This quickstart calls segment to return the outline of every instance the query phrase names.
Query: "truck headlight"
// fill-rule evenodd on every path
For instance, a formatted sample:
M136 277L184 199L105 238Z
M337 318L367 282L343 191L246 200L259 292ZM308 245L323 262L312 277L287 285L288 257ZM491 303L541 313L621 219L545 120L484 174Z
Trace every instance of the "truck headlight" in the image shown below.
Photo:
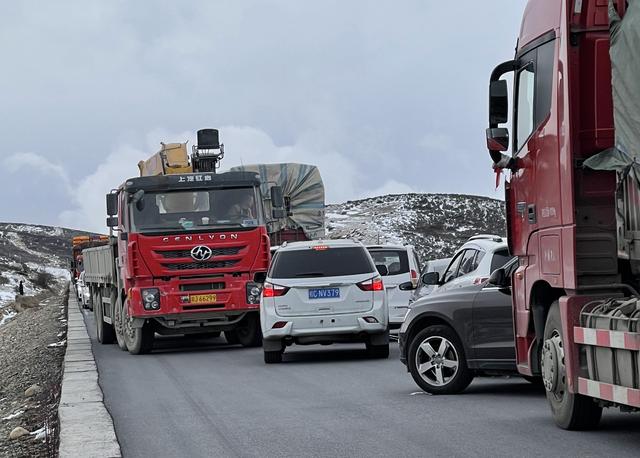
M145 310L158 310L160 307L160 292L158 288L150 288L146 289L142 289L141 293L143 301L143 306Z
M254 282L249 282L246 286L246 295L248 304L260 304L260 297L262 290L262 285Z

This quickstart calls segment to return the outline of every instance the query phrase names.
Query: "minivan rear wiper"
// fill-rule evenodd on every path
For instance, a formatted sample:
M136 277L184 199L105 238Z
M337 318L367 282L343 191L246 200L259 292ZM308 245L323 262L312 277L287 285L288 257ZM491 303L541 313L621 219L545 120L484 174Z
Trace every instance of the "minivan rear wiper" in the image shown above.
M294 276L298 277L320 277L324 276L324 273L322 272L302 272L304 273L299 273Z

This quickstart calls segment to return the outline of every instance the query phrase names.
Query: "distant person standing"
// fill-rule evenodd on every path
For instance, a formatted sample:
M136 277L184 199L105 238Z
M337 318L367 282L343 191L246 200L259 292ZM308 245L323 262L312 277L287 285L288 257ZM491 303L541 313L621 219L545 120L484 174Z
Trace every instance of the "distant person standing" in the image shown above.
M23 296L24 294L24 285L22 280L20 280L18 288L19 295Z

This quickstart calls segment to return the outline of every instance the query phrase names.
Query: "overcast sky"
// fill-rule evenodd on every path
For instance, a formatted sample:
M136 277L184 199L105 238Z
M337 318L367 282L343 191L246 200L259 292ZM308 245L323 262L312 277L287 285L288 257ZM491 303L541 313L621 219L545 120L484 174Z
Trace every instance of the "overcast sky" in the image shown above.
M448 2L431 0L355 1L306 0L98 1L85 0L74 2L2 2L0 9L0 163L2 167L0 220L47 224L104 231L104 193L137 173L136 163L156 151L160 143L193 139L198 128L219 127L226 151L223 169L240 163L294 161L320 165L329 203L388 193L417 192L470 193L502 198L502 191L496 191L483 135L487 122L487 88L490 71L498 63L512 57L525 0L463 0Z

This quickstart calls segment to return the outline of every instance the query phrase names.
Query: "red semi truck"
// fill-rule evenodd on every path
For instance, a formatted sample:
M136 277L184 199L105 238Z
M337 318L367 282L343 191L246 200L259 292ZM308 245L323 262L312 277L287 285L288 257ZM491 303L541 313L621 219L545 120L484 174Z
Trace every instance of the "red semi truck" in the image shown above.
M223 153L216 129L198 131L198 144L190 158L184 158L181 152L185 144L163 145L155 164L141 163L141 177L128 179L117 189L107 195L107 223L113 232L108 246L84 250L85 282L90 287L99 341L106 344L115 341L134 355L151 351L155 333L164 334L224 333L228 342L251 346L261 345L261 335L258 312L261 290L270 259L270 234L267 227L286 217L282 187L275 183L266 183L257 173L248 171L215 172ZM269 213L265 209L264 201L269 201Z
M640 1L597 0L530 0L526 6L515 58L496 67L490 78L490 121L486 140L496 170L510 169L510 177L505 187L509 243L520 264L512 279L516 347L518 370L524 375L542 377L552 414L558 426L567 429L585 429L597 426L604 407L619 407L626 411L640 411L640 298L637 293L640 276L640 214L639 171L635 157L640 154ZM501 76L513 73L513 120L511 137L506 126L509 111L507 83Z

